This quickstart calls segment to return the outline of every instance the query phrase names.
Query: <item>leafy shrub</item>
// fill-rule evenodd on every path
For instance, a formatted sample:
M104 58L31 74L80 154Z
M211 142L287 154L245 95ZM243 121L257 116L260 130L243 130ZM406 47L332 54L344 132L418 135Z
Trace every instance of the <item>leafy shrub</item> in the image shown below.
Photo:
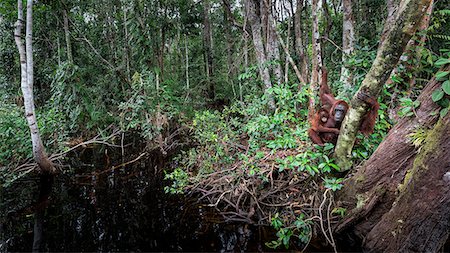
M154 75L151 72L145 71L141 73L136 73L133 75L131 87L127 94L129 94L125 102L120 103L119 107L120 113L120 125L125 131L134 130L138 130L146 140L150 140L159 134L163 129L163 127L168 125L168 121L178 113L178 106L179 102L168 85L163 84L159 84Z
M61 113L66 119L70 129L73 133L91 129L103 128L113 121L113 115L109 112L107 107L109 94L104 93L108 89L102 89L102 85L97 85L83 81L86 80L91 80L89 69L79 67L75 65L65 63L58 67L55 71L51 85L51 97L48 105L56 108L55 111Z
M5 104L0 107L0 138L2 141L2 145L0 145L0 166L4 166L32 156L32 148L29 130L24 114L23 110L14 104Z
M23 109L14 104L5 104L0 107L0 139L4 141L0 147L0 166L14 165L24 159L32 157L32 146L31 142L30 131L25 118ZM65 128L64 116L53 108L46 107L36 113L41 137L48 152L55 152L63 149L63 143L67 138L67 131Z
M321 191L321 189L313 189L311 183L316 186L324 181L324 186L333 190L340 190L342 180L329 176L340 169L330 157L334 145L328 144L324 147L313 147L307 135L306 111L297 105L306 104L306 91L295 92L296 86L278 85L268 91L275 97L276 109L273 113L266 111L266 97L247 97L243 103L236 103L222 111L207 111L197 112L190 126L192 133L192 138L195 142L195 147L183 152L175 159L177 166L175 170L166 174L166 179L171 182L165 189L168 193L201 192L208 192L208 204L216 206L227 192L233 191L233 197L226 202L232 201L238 207L249 193L244 189L255 189L255 198L261 197L265 201L284 198L293 192L284 192L286 185L282 182L290 182L297 184L298 194L311 194L311 191ZM301 244L307 244L311 235L311 221L306 218L312 214L303 214L297 215L291 211L287 211L275 205L266 210L265 214L280 212L271 221L278 239L267 244L268 247L276 248L284 245L286 249L294 238ZM274 182L272 177L281 177L285 179ZM278 191L281 195L276 197Z

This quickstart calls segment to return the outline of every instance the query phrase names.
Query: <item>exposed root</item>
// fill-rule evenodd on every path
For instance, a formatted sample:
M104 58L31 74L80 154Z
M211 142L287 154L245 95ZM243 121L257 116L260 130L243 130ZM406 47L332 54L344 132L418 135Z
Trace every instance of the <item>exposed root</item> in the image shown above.
M336 245L333 235L332 226L335 222L332 216L333 198L333 192L329 189L324 189L320 182L321 178L312 176L307 172L288 169L280 170L279 165L276 159L282 158L300 153L300 150L282 150L277 152L267 149L262 149L265 154L259 161L253 157L248 161L237 160L234 164L226 166L222 169L215 169L209 173L193 171L191 173L191 183L186 189L189 195L193 196L206 206L213 207L222 217L222 222L228 223L241 222L261 226L271 226L272 217L276 215L281 218L286 228L296 229L295 221L300 215L304 215L304 221L317 221L317 223L306 223L310 230L309 238L313 237L312 226L318 226L318 230L322 232L325 239L337 253ZM258 168L258 172L253 174L249 172L249 165ZM310 243L306 242L305 247Z

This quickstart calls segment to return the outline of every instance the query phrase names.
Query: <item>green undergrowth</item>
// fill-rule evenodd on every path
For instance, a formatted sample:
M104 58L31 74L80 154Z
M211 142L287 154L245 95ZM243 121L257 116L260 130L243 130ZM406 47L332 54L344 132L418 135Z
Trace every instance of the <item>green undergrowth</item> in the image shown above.
M23 108L18 106L15 104L8 103L0 106L0 139L4 142L0 146L0 167L16 164L24 159L31 158L32 154L32 149L30 133L24 114L25 115ZM65 126L64 123L64 118L60 112L50 108L46 108L36 112L38 124L43 141L49 152L60 150L62 147L62 143L67 139Z
M267 243L267 247L276 248L282 246L288 247L293 243L300 245L307 245L312 230L314 217L318 214L308 208L318 208L317 202L307 203L313 199L322 200L325 190L335 191L341 189L343 179L332 157L334 147L331 143L323 147L311 144L307 131L309 124L306 119L307 91L296 92L294 86L280 85L270 90L275 98L277 108L273 113L264 109L267 103L265 97L247 97L244 102L238 102L220 112L206 110L197 112L189 127L195 144L193 148L183 151L175 159L176 169L166 173L166 178L171 184L165 188L166 192L176 194L195 194L204 204L216 207L223 215L225 221L244 221L254 224L272 226L277 232L277 240ZM368 158L378 145L390 124L381 119L377 127L378 133L362 139L354 152L355 162ZM333 215L342 215L346 211L337 206ZM380 113L380 117L386 117L385 113Z

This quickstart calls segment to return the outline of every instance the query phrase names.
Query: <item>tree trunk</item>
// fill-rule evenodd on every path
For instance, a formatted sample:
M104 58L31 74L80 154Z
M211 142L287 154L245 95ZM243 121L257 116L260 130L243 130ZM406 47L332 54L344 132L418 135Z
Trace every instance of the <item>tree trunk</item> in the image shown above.
M408 171L401 187L401 191L390 211L386 213L365 238L364 247L369 252L387 251L392 252L439 252L447 240L450 232L450 173L448 169L450 165L450 117L448 113L427 135L424 146L415 159L412 167Z
M387 15L384 22L384 26L381 37L381 41L383 41L388 33L390 28L394 23L398 12L400 1L401 0L388 0L386 1Z
M23 25L23 14L22 1L18 0L18 19L16 23L15 34L15 41L19 52L21 71L21 88L24 98L25 114L30 130L33 149L33 156L39 167L44 172L54 173L54 168L46 153L41 139L36 119L34 102L33 91L33 81L34 83L33 74L33 59L32 36L32 10L33 0L27 0L26 31L26 47L25 47L21 38L21 34Z
M286 55L286 65L289 64L292 66L297 77L299 82L298 89L300 91L304 83L305 84L306 82L304 78L303 80L303 77L297 67L289 52L289 49L287 45L286 46L280 34L277 31L277 35L280 43ZM286 74L288 71L286 67L286 69Z
M224 14L224 30L226 38L227 66L227 73L226 77L227 83L229 83L231 86L233 93L235 99L237 96L234 83L234 79L236 76L236 69L233 65L233 60L234 42L231 30L232 24L232 23L229 11L232 12L224 5L223 4Z
M164 77L164 60L165 44L165 40L166 30L162 25L159 31L160 35L160 39L161 39L158 51L158 63L161 75L160 76L162 81Z
M322 36L326 38L327 39L329 39L330 35L330 31L332 30L333 24L333 19L332 21L331 15L329 11L329 6L327 0L322 0L322 7L324 18L325 24L325 28L322 34Z
M355 21L353 14L352 0L343 0L343 24L342 51L343 49L342 56L342 64L341 71L340 80L343 84L345 90L350 90L353 84L353 76L349 69L347 68L346 63L349 57L354 51L355 37L354 27Z
M438 116L431 113L440 107L430 99L432 92L442 85L433 78L424 89L418 99L422 105L416 110L417 118L403 118L391 131L372 156L345 185L340 200L351 201L353 208L348 217L337 226L336 232L340 235L354 235L360 239L365 238L363 246L366 251L373 252L438 252L448 238L450 225L450 175L448 171L450 164L450 128L449 115L442 119L436 124ZM432 126L433 130L426 130L426 136L421 147L415 148L409 135Z
M311 95L309 100L308 111L308 120L311 121L315 111L315 97L317 97L319 84L320 84L322 71L322 63L321 48L319 28L318 5L319 0L312 0L312 60L312 71L310 86Z
M63 11L64 29L66 43L67 55L68 62L71 64L73 64L73 60L72 51L70 34L69 29L69 24L67 10L64 9Z
M301 16L303 8L303 0L298 0L297 3L294 20L294 27L296 51L299 58L300 69L302 77L305 82L309 82L309 71L308 60L302 37L303 37L302 32L301 20Z
M402 56L401 56L397 65L403 64L407 70L406 72L413 75L401 75L401 78L404 80L403 83L409 83L407 94L411 93L415 84L415 75L418 71L415 69L421 69L416 64L420 64L421 50L425 46L425 42L427 37L425 33L421 35L420 40L417 38L412 38L410 39ZM428 8L419 25L418 31L424 31L428 30L431 14L433 10L433 6L434 0L432 0ZM399 108L395 102L397 97L395 92L391 99L390 105L388 109L388 114L391 120L397 121ZM390 76L386 83L387 85L391 85L393 82L392 77L398 75L398 68L394 68L390 75ZM411 59L415 58L415 60Z
M127 26L128 20L128 11L129 5L127 5L126 1L125 3L121 2L122 9L123 13L123 20L124 40L124 49L123 47L124 53L124 59L126 66L126 78L128 83L131 83L131 73L130 64L131 48L129 43L129 39L128 24Z
M264 84L264 92L268 100L268 105L271 110L275 110L275 103L272 95L268 93L268 89L272 88L272 84L270 78L269 70L266 65L266 56L263 43L261 31L261 22L260 18L257 14L257 9L256 0L247 0L246 3L247 3L246 12L248 20L250 26L252 31L253 41L254 46L259 69L260 75Z
M18 17L14 34L15 36L15 41L19 52L21 71L21 87L24 99L25 113L29 128L30 128L33 151L33 156L41 171L39 202L43 200L41 193L47 189L51 189L51 182L46 180L50 178L52 181L55 171L54 167L46 153L40 136L36 118L33 94L33 87L34 77L33 68L32 25L32 16L33 0L27 0L26 29L25 47L21 37L21 35L23 24L23 11L22 0L18 0ZM38 210L35 215L34 238L33 251L39 251L41 246L43 230L42 231L43 221L42 217L43 215L42 210Z
M343 123L336 147L335 152L336 159L338 164L342 170L348 170L351 166L352 149L363 117L366 114L367 106L364 102L357 99L358 93L365 93L370 96L377 97L380 92L390 73L397 63L400 56L403 52L407 43L416 30L419 23L417 20L421 20L431 0L404 0L400 5L397 17L394 23L379 46L376 58L371 68L362 83L360 88L351 101L351 106L347 113Z
M204 24L203 34L204 46L205 65L207 80L208 92L208 96L212 101L215 97L215 90L213 77L214 71L213 67L212 44L212 37L210 19L210 7L209 0L203 0L204 18L203 22Z
M186 102L189 98L190 88L189 69L189 52L188 47L187 36L186 34L184 39L185 49L185 69L186 87Z
M274 75L275 80L278 84L282 83L283 74L281 64L279 47L275 24L272 14L271 7L271 1L264 0L260 2L261 6L261 14L266 33L266 44L267 60L272 64L271 69Z

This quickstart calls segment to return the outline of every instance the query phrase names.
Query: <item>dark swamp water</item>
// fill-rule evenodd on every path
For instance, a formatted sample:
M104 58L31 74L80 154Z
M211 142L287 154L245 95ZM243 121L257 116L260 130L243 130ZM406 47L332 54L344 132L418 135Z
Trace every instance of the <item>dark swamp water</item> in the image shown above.
M104 147L95 147L72 153L66 162L71 165L64 169L65 173L58 174L55 179L49 203L45 212L42 251L86 251L90 252L109 251L168 251L189 252L274 251L264 246L272 233L243 224L222 224L218 215L212 210L182 196L164 194L164 187L169 183L164 180L164 168L171 167L169 156L164 157L157 151L132 164L112 170L111 166L123 163L118 152ZM0 252L21 251L31 251L33 243L33 230L34 218L33 214L19 211L36 201L38 193L38 175L30 175L15 182L12 186L0 191L0 210L3 214L0 226Z

